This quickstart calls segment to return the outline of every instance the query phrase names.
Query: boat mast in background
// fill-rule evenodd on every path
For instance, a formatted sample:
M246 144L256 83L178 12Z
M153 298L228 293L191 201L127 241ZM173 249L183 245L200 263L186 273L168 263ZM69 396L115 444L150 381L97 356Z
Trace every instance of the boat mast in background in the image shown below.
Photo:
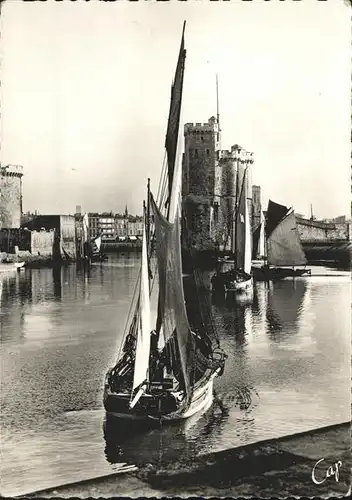
M217 121L218 127L217 140L219 144L220 142L220 135L221 131L220 126L220 122L219 105L219 101L218 82L218 76L216 73L216 97L217 115Z

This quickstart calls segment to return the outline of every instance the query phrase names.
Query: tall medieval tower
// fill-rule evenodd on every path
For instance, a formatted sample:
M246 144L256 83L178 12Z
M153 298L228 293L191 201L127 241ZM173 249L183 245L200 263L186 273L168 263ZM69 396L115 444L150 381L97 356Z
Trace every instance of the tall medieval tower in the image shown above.
M182 189L184 222L183 229L183 247L191 247L196 254L208 253L214 257L216 250L231 252L233 235L233 223L236 207L236 191L240 192L245 171L246 175L245 180L248 210L252 216L252 174L253 154L236 144L229 150L221 150L220 142L221 138L218 119L211 117L207 123L187 123L184 127L185 146L183 161Z
M21 223L22 207L22 187L23 167L16 165L9 165L4 167L0 167L0 228L19 228Z
M246 171L245 183L247 198L248 211L252 215L252 175L253 153L247 151L237 144L232 146L230 150L222 150L219 152L218 173L219 180L217 184L217 188L215 193L214 202L217 212L215 228L215 236L219 249L223 251L230 251L233 234L233 221L236 210L236 198L241 191L245 173Z
M220 145L220 137L218 123L216 117L211 117L207 123L187 123L184 127L185 147L183 161L183 169L182 190L184 211L187 229L186 233L188 242L195 251L212 251L216 248L213 236L214 228L214 196L219 179L218 170L218 160Z

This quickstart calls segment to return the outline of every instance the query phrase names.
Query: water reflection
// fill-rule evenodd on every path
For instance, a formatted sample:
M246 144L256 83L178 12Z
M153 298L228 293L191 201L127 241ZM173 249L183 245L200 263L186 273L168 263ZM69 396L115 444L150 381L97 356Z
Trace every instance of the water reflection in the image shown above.
M102 407L103 378L107 369L115 360L120 344L140 265L138 257L127 254L123 256L109 256L108 262L94 264L88 271L72 265L58 269L35 269L0 277L1 390L0 397L3 439L1 472L8 496L42 485L46 487L92 475L92 471L106 470L110 462L169 464L193 463L197 455L348 420L350 391L350 274L330 277L318 277L275 283L269 287L264 283L256 283L252 302L248 304L219 300L211 304L216 329L228 357L223 376L214 380L215 398L213 406L202 415L173 426L130 433L108 428L104 439L102 429L104 414ZM193 300L192 292L186 292L186 300ZM252 401L248 406L248 390Z
M27 283L21 279L23 273L13 273L13 274L0 277L0 339L2 343L12 338L19 340L23 337L24 313L22 307L25 303L28 295L30 298L30 290ZM11 324L12 327L10 331L6 327L7 324ZM11 303L11 308L7 307Z
M295 331L299 323L300 317L303 312L303 307L304 299L307 289L307 284L305 279L295 279L293 280L284 280L270 283L267 289L266 317L268 325L268 331L274 341L278 339L276 334L288 329Z
M52 279L53 281L53 293L54 297L57 301L61 301L62 297L62 268L54 266L52 273L53 273Z
M109 463L116 463L125 462L143 467L147 464L152 467L161 468L168 466L178 467L181 463L185 467L193 461L195 457L208 451L212 442L223 432L230 413L229 409L215 399L212 407L202 414L197 414L188 419L161 426L156 425L152 428L136 423L106 418L103 425L105 444L105 454Z

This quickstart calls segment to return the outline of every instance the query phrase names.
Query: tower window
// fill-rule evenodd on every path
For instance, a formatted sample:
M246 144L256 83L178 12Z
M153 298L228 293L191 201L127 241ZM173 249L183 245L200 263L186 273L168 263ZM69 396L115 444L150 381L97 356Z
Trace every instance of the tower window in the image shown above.
M204 137L202 135L201 137L201 141L204 141Z
M196 157L198 157L198 149L195 149L194 152Z
M209 156L210 152L210 151L208 148L206 151L207 156Z

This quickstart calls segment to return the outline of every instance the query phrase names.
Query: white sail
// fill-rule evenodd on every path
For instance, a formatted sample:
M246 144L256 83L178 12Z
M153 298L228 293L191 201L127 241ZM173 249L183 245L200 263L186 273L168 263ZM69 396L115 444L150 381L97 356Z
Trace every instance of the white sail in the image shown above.
M260 220L260 226L259 245L259 257L261 258L265 256L265 225L263 213L261 210L260 215L261 219Z
M306 265L307 261L301 244L296 222L294 211L292 211L282 219L269 236L267 242L267 253L268 263L274 266L293 266Z
M242 184L239 196L237 212L235 219L234 234L234 243L236 263L236 267L243 270L246 273L250 274L251 269L252 247L252 242L250 218L247 195L248 191L247 184L247 169L245 169L242 175Z
M83 242L84 242L88 241L88 237L89 221L88 215L86 212L83 217Z
M150 303L149 286L148 265L147 248L145 224L143 224L142 262L140 281L140 288L139 301L140 315L137 334L137 340L134 372L133 385L133 389L139 386L147 379L148 375L150 348L150 337L151 333L150 328Z
M245 239L244 262L244 272L250 275L251 269L252 248L252 244L251 227L249 213L248 205L248 201L246 198L245 203Z
M100 252L102 240L101 236L99 236L94 239L94 242L97 248L97 251Z

